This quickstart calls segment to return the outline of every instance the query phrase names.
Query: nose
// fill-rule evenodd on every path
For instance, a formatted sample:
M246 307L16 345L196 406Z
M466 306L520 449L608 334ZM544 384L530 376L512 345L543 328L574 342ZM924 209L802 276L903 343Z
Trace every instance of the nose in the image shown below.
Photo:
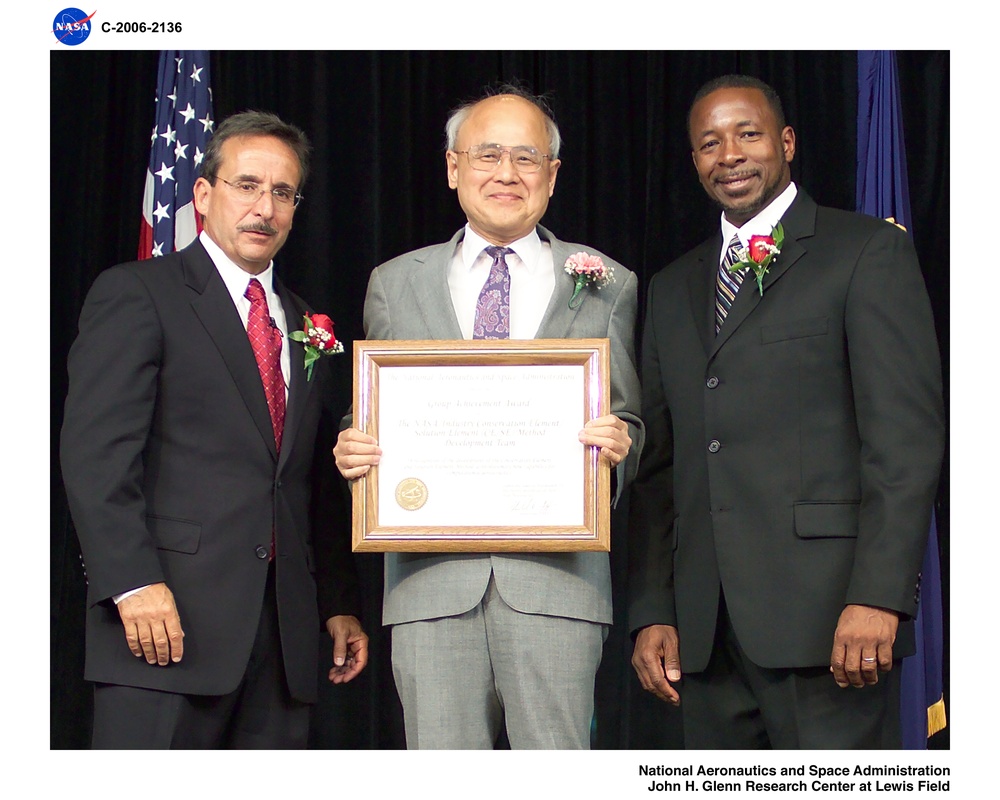
M266 218L273 216L274 206L274 198L270 190L261 188L259 197L255 201L252 207L254 212Z
M519 174L513 164L511 151L502 149L499 162L494 173L496 179L506 183L509 182L514 182L519 179Z
M737 164L746 159L738 140L734 137L726 137L723 141L719 154L720 162L730 166Z

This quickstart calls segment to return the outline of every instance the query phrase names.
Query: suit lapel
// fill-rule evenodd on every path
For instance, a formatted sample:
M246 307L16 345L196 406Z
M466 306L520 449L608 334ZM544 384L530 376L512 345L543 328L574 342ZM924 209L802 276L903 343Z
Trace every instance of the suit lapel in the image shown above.
M721 250L721 235L704 242L697 254L697 261L688 277L688 288L692 315L706 354L710 354L716 345L715 324L715 311L716 273L718 269L718 255Z
M245 330L226 286L207 253L197 240L182 253L186 284L196 293L191 305L219 352L265 444L273 458L277 458L272 424L257 364Z
M750 271L745 276L724 323L716 336L712 352L716 351L730 338L743 322L757 306L761 299L761 295L754 274ZM769 268L767 278L773 277L771 273L777 265L777 259ZM713 316L712 330L714 330L714 314Z
M283 340L283 346L289 347L289 361L290 369L288 398L282 440L282 448L279 459L279 470L288 459L310 395L313 390L314 381L307 381L304 363L305 350L303 345L287 336ZM301 328L303 316L309 310L298 306L295 298L275 276L274 283L276 292L281 299L287 328L290 332ZM314 366L314 379L317 366Z
M578 298L580 302L572 309L568 306L575 286L575 281L564 269L565 262L569 256L573 254L571 246L555 238L553 234L542 226L538 226L539 237L550 244L555 275L554 286L550 300L534 338L544 339L571 338L570 329L579 311L586 303L586 297Z
M448 282L448 272L456 247L463 237L464 227L454 235L448 244L427 250L416 260L423 263L423 269L416 270L411 274L410 281L411 290L416 304L426 324L428 339L463 339L461 330L451 297L451 292Z
M785 235L780 254L775 258L762 282L764 294L807 252L800 240L812 236L815 229L816 203L799 187L794 201L781 219ZM752 272L747 274L711 350L713 354L729 339L760 303L763 297Z

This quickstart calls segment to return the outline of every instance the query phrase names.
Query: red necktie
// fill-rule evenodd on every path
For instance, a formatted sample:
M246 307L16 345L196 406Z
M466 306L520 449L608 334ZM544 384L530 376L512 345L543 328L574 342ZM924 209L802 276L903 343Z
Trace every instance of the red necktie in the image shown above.
M274 325L269 313L264 289L257 279L251 279L244 296L250 301L247 329L248 336L257 362L272 422L276 448L280 453L285 412L285 389L280 360L282 335L279 329Z

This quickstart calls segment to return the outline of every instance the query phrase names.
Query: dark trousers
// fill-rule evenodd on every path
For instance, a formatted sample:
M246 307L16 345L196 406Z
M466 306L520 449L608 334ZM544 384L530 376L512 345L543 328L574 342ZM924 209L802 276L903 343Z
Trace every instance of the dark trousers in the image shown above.
M185 695L135 687L104 684L95 685L92 749L305 749L308 739L309 705L293 700L289 695L283 667L272 566L270 570L256 638L243 679L235 691L221 696ZM150 665L149 669L171 668Z
M766 669L751 662L739 644L729 618L724 599L720 598L720 610L712 656L705 672L684 674L681 692L686 749L898 749L900 745L899 716L899 661L889 673L880 673L878 683L860 688L837 686L827 666L790 669Z

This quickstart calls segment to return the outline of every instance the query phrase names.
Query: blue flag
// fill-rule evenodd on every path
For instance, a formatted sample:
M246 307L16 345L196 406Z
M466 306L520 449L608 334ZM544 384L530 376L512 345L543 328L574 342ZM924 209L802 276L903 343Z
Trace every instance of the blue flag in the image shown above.
M155 123L151 136L151 150L144 191L138 257L142 259L158 256L183 248L197 236L201 229L200 220L193 203L193 188L206 147L214 128L208 51L160 51Z
M856 186L857 211L893 221L912 234L902 117L894 51L858 51L857 181ZM943 686L943 627L941 577L935 519L932 515L928 544L922 567L921 599L915 623L917 653L903 660L901 705L902 743L904 749L926 749L928 738L946 726Z

